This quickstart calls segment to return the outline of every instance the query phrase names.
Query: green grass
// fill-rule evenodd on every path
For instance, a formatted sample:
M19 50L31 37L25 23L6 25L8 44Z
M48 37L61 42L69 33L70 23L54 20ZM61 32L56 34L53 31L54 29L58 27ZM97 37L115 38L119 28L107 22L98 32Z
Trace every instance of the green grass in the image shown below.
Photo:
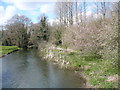
M13 51L17 49L21 49L16 46L0 46L0 56L4 55Z
M78 67L82 67L84 71L85 72L83 72L85 76L89 78L89 83L94 86L97 87L108 88L112 88L117 87L117 81L116 83L112 82L108 82L106 81L109 76L113 76L117 74L118 74L118 69L117 65L114 65L115 61L116 60L108 60L98 59L95 55L91 55L81 56L77 54L72 54L74 55L69 54L67 58L65 59L70 61L72 66Z
M118 83L117 81L115 82L113 81L109 82L107 81L109 76L119 75L118 74L118 65L116 65L117 60L112 59L108 60L101 59L97 56L93 54L81 55L80 56L79 52L65 52L59 53L59 51L57 50L51 50L56 53L57 53L57 52L62 55L63 55L67 56L65 58L66 61L69 61L71 66L74 67L79 67L83 69L83 74L84 72L85 77L87 77L88 81L89 84L94 87L101 88L116 88L118 87Z

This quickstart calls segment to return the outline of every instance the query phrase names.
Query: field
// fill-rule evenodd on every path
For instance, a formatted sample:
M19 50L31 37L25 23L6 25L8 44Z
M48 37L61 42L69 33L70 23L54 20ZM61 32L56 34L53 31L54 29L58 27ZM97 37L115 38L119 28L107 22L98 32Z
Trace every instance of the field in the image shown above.
M0 58L3 54L4 55L18 49L21 49L16 46L0 46Z

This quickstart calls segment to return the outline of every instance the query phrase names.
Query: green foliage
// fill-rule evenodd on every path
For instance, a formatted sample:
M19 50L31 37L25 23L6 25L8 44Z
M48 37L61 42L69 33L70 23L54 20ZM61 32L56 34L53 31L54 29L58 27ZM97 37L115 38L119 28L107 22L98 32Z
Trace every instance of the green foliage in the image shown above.
M60 27L56 27L58 28L54 31L55 43L57 45L62 45L62 36L64 28L61 26Z
M1 31L2 35L1 36L2 45L9 46L13 45L12 39L10 33L9 35L10 31L6 30L7 31Z
M59 53L59 50L51 50L54 52L65 56L64 60L70 62L70 66L75 68L75 72L76 70L80 70L76 68L80 68L84 70L83 72L86 77L90 79L88 80L89 84L95 87L100 88L100 87L105 88L113 88L118 87L117 81L114 82L110 81L112 82L105 81L107 80L109 76L113 76L118 74L118 68L115 64L116 60L108 59L110 60L101 59L94 54L90 53L85 55L82 55L78 52L65 52Z
M40 34L37 35L38 40L43 41L48 41L49 39L49 34L47 21L47 17L46 16L42 16L40 19L40 25L39 32L36 32Z
M36 24L32 24L30 30L31 30L30 33L29 45L31 45L37 47L42 43L45 41L48 42L49 40L50 33L48 23L47 17L45 15L41 15L43 16L39 17L39 23Z
M60 40L61 39L62 31L59 29L58 28L55 32L55 36L56 40Z
M73 52L70 52L69 56L70 55L75 55L77 53Z
M28 29L29 24L30 26L31 21L26 16L22 16L17 15L13 16L10 20L8 20L6 27L5 25L6 30L3 30L3 34L2 39L3 43L2 41L2 45L8 46L13 45L15 45L22 48L27 48L28 42L28 31L27 33Z

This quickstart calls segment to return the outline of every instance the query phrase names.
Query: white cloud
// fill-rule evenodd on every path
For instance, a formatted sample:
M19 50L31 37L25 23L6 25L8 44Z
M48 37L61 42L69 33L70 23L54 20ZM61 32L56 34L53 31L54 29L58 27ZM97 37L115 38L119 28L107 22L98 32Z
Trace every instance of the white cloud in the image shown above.
M20 2L18 1L27 2L56 2L58 0L2 0L2 1L10 3L11 2ZM64 1L65 0L63 0L63 1Z
M42 7L41 5L40 11L43 13L45 13L49 11L50 9L47 8L51 8L47 5L43 5Z
M50 4L44 4L46 5L42 5L40 8L41 13L49 13L54 11L54 5Z
M2 6L0 6L0 18L2 18L4 14L4 7Z
M41 13L46 13L44 14L49 13L54 11L54 5L51 3L48 4L47 2L41 2L41 0L2 0L7 3L12 3L17 9L22 10L26 10L31 12L32 14L32 10L35 15L36 13L35 14L34 10L39 9ZM46 0L42 0L44 1Z
M6 19L7 18L11 18L12 16L16 14L16 8L13 6L8 6L6 9L5 14Z
M3 18L5 14L5 11L3 6L0 6L0 22L1 20L0 25L3 23Z
M91 10L96 9L96 5L94 4L90 5L87 7L87 10Z
M25 2L19 1L21 2L14 2L14 6L20 10L33 10L37 8L40 8L40 3L35 3L29 2Z
M33 10L37 8L40 8L40 2L36 2L36 0L29 0L31 1L27 0L3 0L3 2L7 3L11 3L17 8L20 10Z
M6 21L10 19L10 18L16 14L16 8L13 6L9 6L5 9L2 7L0 7L0 14L2 11L2 16L0 16L0 21L1 21L3 22L0 22L0 26L1 24L5 24Z
M49 19L48 22L50 25L57 24L59 23L59 20L57 19Z
M15 15L15 14L19 14L21 13L21 10L25 10L29 13L34 16L39 15L41 14L39 13L46 13L44 14L48 13L47 14L53 11L53 5L49 4L51 3L47 4L44 2L45 3L37 2L35 1L37 0L32 0L29 2L27 1L26 3L26 0L1 0L4 2L8 4L12 4L12 6L7 6L7 7L5 10L3 6L0 6L0 22L1 20L0 24L5 24L5 22L11 18L11 17ZM19 11L18 13L17 12L17 8Z
M53 8L51 8L52 4L51 7L49 4L45 4L48 2L45 2L47 0L43 0L44 2L41 2L41 0L2 0L7 3L11 3L15 5L14 6L20 10L33 10L38 8L42 8L40 10L44 13L45 13L50 10ZM45 8L46 8L46 9L45 10ZM48 10L47 11L47 9L48 9Z
M29 13L34 16L39 16L40 14L40 12L34 10L30 10Z
M92 15L92 11L87 11L86 14L86 16L91 16Z
M67 0L24 0L24 2L56 2L54 1L61 2L65 2ZM113 0L85 0L85 2L105 2L103 1L108 2L113 2ZM78 0L78 2L84 2L84 0ZM119 2L119 0L114 0L114 2ZM73 0L68 0L71 2L73 2ZM6 1L10 1L8 0L3 0ZM14 0L9 0L12 1ZM17 0L17 1L18 1L19 0Z
M2 2L9 3L13 3L13 0L1 0Z

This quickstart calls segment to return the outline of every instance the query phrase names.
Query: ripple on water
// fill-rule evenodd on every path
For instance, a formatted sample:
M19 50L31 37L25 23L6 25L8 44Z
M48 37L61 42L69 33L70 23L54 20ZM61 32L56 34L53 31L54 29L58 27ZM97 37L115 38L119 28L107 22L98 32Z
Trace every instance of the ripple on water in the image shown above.
M27 51L21 51L13 53L3 58L3 60L1 60L3 65L3 69L1 70L3 77L3 88L9 87L14 88L47 88L69 88L82 87L82 83L78 78L73 75L73 72L65 70L60 69L55 66L56 65L50 64L40 59L37 55L37 51L35 50L29 50Z

